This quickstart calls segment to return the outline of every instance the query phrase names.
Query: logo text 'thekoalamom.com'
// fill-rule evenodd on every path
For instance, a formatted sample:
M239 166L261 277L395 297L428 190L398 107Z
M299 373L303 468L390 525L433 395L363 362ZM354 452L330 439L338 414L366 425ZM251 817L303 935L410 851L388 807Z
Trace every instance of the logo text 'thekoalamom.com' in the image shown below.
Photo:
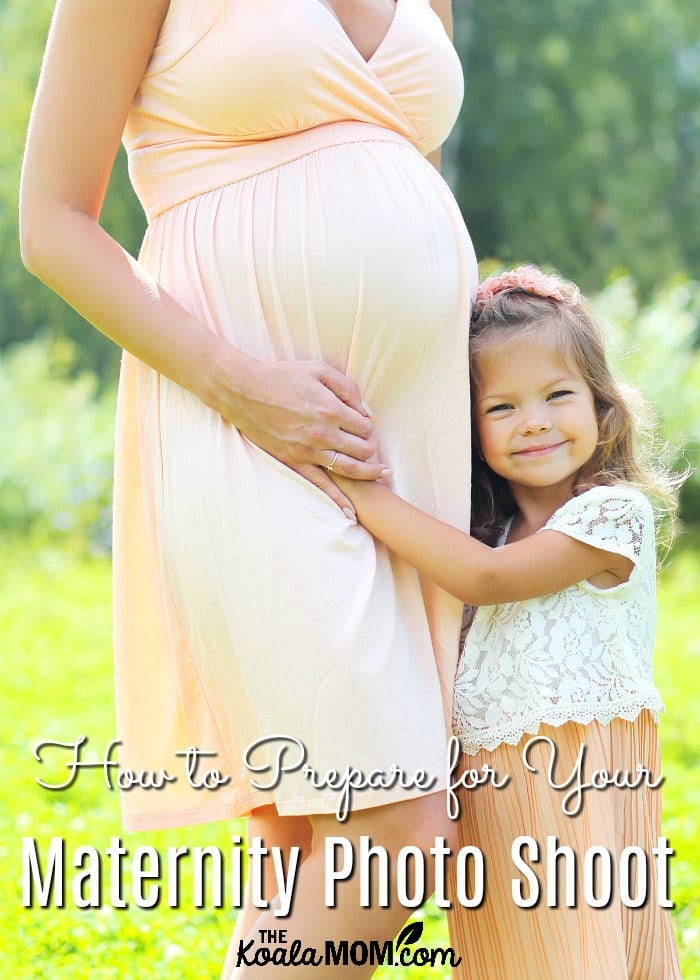
M415 921L407 924L393 941L327 940L321 948L303 946L299 939L288 939L287 930L259 930L257 938L240 941L236 955L235 967L272 965L289 967L402 966L446 966L454 969L463 959L450 947L429 947L417 945L423 933L423 922Z

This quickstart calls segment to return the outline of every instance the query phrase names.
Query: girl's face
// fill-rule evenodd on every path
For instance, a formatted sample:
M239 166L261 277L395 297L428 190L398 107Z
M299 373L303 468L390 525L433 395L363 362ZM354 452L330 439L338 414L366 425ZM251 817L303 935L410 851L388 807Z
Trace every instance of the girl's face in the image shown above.
M593 393L577 370L564 362L559 354L536 335L479 354L480 383L475 406L477 428L481 451L487 464L514 487L551 488L558 486L572 494L576 475L593 454L598 441L598 428Z

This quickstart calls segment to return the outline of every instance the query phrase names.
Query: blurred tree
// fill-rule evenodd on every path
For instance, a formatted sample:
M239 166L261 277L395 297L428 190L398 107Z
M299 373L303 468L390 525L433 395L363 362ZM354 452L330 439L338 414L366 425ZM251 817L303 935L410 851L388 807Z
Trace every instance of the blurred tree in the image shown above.
M467 92L451 162L456 171L456 189L480 257L495 256L506 263L527 259L555 266L589 290L598 290L616 268L632 273L645 293L678 270L697 274L700 246L700 29L696 0L612 0L583 0L495 3L455 0L457 40L464 57Z
M637 387L653 410L652 415L660 439L650 447L657 456L657 461L681 471L691 468L691 475L683 489L683 511L687 519L697 520L700 516L700 379L700 352L697 347L698 326L700 322L700 283L677 278L655 292L646 305L641 305L633 281L622 276L593 298L593 306L605 327L606 342L615 372Z

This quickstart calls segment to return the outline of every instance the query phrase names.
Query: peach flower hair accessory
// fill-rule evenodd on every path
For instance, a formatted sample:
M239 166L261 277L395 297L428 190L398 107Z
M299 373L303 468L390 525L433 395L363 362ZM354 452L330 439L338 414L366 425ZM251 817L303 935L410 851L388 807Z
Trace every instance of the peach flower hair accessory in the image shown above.
M496 295L502 292L520 291L552 300L565 305L574 305L580 300L580 292L577 286L556 276L545 274L535 265L525 265L506 271L498 275L489 277L479 284L476 296L477 302L485 303Z

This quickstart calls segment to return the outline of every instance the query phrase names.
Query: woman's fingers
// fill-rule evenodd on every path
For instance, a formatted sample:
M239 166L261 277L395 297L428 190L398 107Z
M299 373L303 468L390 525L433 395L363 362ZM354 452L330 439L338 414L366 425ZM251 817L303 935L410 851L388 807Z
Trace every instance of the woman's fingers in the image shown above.
M360 440L365 440L371 437L373 429L372 419L364 410L360 411L344 402L329 388L324 383L320 382L323 395L319 408L319 419L327 425L338 429Z
M378 446L371 420L365 412L359 390L353 381L321 361L277 362L252 361L243 390L239 389L237 410L225 415L251 440L287 465L309 477L309 465L324 469L333 459L335 472L353 479L376 480L386 475L386 467L376 458ZM349 503L320 469L312 481L344 506Z
M335 450L327 450L322 454L323 458L321 464L326 470L335 474L353 479L368 480L376 480L388 477L391 472L384 462L373 459L362 462L353 457Z
M310 434L312 442L308 445L313 455L313 461L323 466L327 465L329 458L326 453L328 449L353 459L361 463L373 460L377 455L378 445L376 437L372 434L364 438L353 435L340 428L338 424L329 423L321 427L311 427Z
M357 522L355 507L350 500L334 482L326 472L318 466L310 464L294 467L299 474L307 479L329 496L350 521Z
M320 373L319 378L339 400L359 414L371 419L371 412L366 404L356 383L346 375L323 362L319 362Z
M376 459L378 443L374 435L371 411L362 398L359 388L350 378L323 362L316 364L319 379L333 396L332 401L325 405L323 411L324 425L312 428L310 449L317 451L318 447L330 446L331 452L340 455L335 470L351 478L375 480L386 474L384 465ZM326 459L316 460L321 465L327 465ZM371 461L370 467L361 465Z

